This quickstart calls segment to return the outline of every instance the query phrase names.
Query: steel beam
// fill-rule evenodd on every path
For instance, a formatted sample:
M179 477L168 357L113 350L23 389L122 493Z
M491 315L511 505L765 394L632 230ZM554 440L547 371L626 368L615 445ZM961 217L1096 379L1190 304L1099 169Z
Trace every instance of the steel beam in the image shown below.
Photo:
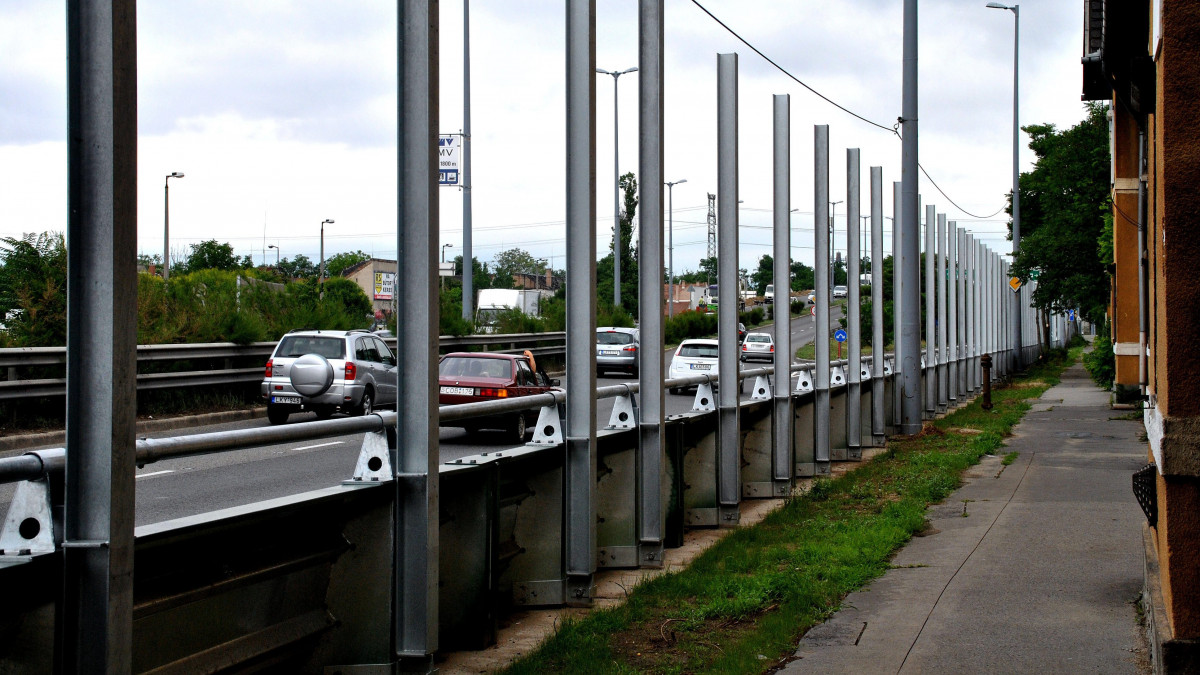
M639 441L637 468L639 564L645 567L662 567L666 522L666 506L663 502L663 479L665 444L663 375L665 341L662 286L663 252L663 160L664 17L663 0L639 0L639 161L641 221L639 236L639 327L642 347L638 354L640 392Z
M773 271L775 331L772 469L773 493L777 496L788 496L791 492L795 470L793 403L790 388L790 368L793 350L790 329L791 296L790 165L790 95L773 95L773 181L774 267Z
M848 353L846 422L847 426L847 458L853 460L861 459L861 431L862 427L861 398L861 287L860 283L861 271L860 229L861 225L861 182L860 149L854 148L847 150L847 312Z
M407 328L397 331L397 352L406 355L406 367L397 370L399 391L407 392L408 403L397 411L396 498L393 618L395 655L402 670L433 672L433 654L438 650L439 546L439 446L437 365L439 301L437 269L439 246L438 162L436 144L439 123L438 36L438 3L433 0L405 0L399 4L398 35L398 199L397 222L398 284L406 290L396 302L399 325Z
M872 299L872 367L871 426L873 447L883 447L886 442L886 429L884 403L884 363L885 353L883 316L883 237L882 192L883 186L882 167L875 166L870 168L871 295Z
M718 274L720 299L718 317L719 356L718 360L719 392L718 499L720 526L737 526L741 488L740 473L741 460L740 456L739 381L738 307L740 296L738 269L739 240L738 233L738 60L735 54L718 54Z
M566 411L565 532L565 596L568 605L591 605L596 559L595 487L597 462L595 453L596 403L593 393L595 389L596 188L595 161L595 0L566 0L566 215L567 243L566 370L568 378Z
M924 262L925 354L926 367L925 371L924 414L926 419L933 419L937 413L937 368L938 360L936 330L936 295L936 206L926 204L925 213L925 253Z
M63 523L63 601L56 640L62 649L55 668L63 672L130 672L132 638L136 381L137 107L136 3L132 0L81 0L67 3L68 118L67 325L66 468Z
M814 453L817 475L828 475L830 471L831 448L830 423L830 375L829 352L830 307L829 256L830 245L829 226L829 125L816 125L814 129L814 188L815 274L815 333L814 337L815 355L814 400Z
M968 365L967 356L969 348L967 318L969 314L969 305L966 291L968 282L969 269L968 264L969 254L967 234L965 230L959 228L956 239L956 260L958 268L958 276L956 290L956 328L958 339L958 347L956 356L958 399L965 404L970 398L970 391L968 385Z
M920 358L919 350L921 338L920 313L920 239L918 186L918 0L903 0L903 68L901 132L902 136L902 180L901 227L903 231L901 259L902 267L901 291L903 298L902 333L901 351L899 360L902 364L902 418L900 428L901 434L916 434L922 429L922 404Z
M938 359L936 372L937 378L937 414L945 414L948 406L948 391L947 382L949 357L947 327L947 312L948 308L947 297L947 223L945 214L937 214L937 295L935 303L937 315L937 349Z
M958 258L958 230L955 221L950 221L948 225L947 238L947 266L948 270L947 311L947 356L948 362L947 383L948 409L955 409L959 403L958 370L958 351L959 347L958 326L958 285L959 281Z
M893 433L899 433L902 426L903 402L902 389L903 379L901 375L903 367L902 358L902 308L903 304L902 289L903 249L901 244L903 235L902 218L902 182L894 181L893 186L892 243L891 250L893 261L893 380L892 390L893 416Z

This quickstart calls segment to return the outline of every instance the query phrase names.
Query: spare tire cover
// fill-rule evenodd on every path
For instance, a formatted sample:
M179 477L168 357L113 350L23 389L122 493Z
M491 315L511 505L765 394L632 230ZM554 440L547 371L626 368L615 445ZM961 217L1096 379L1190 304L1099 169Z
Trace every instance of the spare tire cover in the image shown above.
M290 368L290 378L293 388L299 393L306 396L317 396L326 392L332 384L335 370L326 358L318 354L309 353L300 357L293 362Z

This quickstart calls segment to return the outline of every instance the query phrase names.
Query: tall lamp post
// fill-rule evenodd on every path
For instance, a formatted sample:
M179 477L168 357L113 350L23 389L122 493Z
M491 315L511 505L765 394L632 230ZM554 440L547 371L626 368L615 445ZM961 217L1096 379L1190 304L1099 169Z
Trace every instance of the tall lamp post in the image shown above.
M614 224L613 228L614 234L613 244L614 258L614 306L621 307L620 260L621 227L620 218L619 151L618 137L619 119L617 103L618 99L618 80L621 75L636 72L639 68L634 67L621 71L612 71L596 68L597 73L611 75L614 79Z
M173 172L166 175L164 182L164 244L163 267L162 277L165 282L169 277L169 178L183 178L185 173L179 172Z
M668 316L673 318L674 297L673 274L673 186L679 184L686 183L688 179L679 179L681 180L670 182L664 182L668 189L668 208L669 212L668 243Z
M319 273L320 299L323 299L323 292L325 276L324 236L325 224L334 224L335 221L331 219L326 219L321 222L320 237L320 256Z
M1012 255L1015 263L1020 243L1019 174L1019 5L1008 6L997 2L989 2L985 7L1012 11L1014 18L1013 114L1013 131L1012 135L1013 153L1012 180ZM1012 362L1015 369L1022 368L1021 339L1021 316L1020 293L1013 293L1013 306L1009 328L1013 347Z
M839 200L830 202L831 207L829 227L830 229L830 242L829 251L830 255L829 266L829 285L831 298L836 279L835 267L836 253L836 228L835 224L836 206L845 200Z
M276 268L278 271L279 265L279 246L275 245L268 245L268 249L276 249Z

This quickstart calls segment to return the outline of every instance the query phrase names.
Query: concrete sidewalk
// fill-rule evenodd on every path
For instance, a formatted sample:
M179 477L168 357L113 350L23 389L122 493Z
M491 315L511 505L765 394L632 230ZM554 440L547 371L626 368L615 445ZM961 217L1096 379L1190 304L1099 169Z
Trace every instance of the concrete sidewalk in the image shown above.
M1108 407L1108 394L1094 386L1078 363L1063 373L1062 382L1045 393L1016 429L1005 450L1021 453L1012 466L1002 466L999 457L989 457L966 473L966 485L927 512L931 526L896 555L892 569L869 586L848 596L835 616L807 633L784 673L1133 673L1148 667L1134 604L1141 591L1143 555L1141 529L1144 518L1131 492L1131 474L1146 463L1146 444L1138 439L1143 427L1139 421L1112 419L1122 414Z

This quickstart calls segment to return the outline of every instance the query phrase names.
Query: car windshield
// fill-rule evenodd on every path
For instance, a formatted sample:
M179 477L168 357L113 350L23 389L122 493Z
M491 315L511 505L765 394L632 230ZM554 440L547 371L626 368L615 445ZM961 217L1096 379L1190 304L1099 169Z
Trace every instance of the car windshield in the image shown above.
M439 377L465 377L469 378L480 377L509 379L512 375L511 360L481 357L451 357L443 358L439 365Z
M288 335L282 339L275 353L275 357L294 358L309 354L318 354L328 359L343 359L345 354L345 339L338 337Z
M718 346L716 345L693 343L684 343L681 347L678 355L682 357L701 358L718 358Z
M747 342L762 343L771 343L771 337L767 335L757 334L752 334L747 336L746 340Z
M597 344L604 345L619 345L632 344L634 341L634 336L628 333L612 331L597 332Z

